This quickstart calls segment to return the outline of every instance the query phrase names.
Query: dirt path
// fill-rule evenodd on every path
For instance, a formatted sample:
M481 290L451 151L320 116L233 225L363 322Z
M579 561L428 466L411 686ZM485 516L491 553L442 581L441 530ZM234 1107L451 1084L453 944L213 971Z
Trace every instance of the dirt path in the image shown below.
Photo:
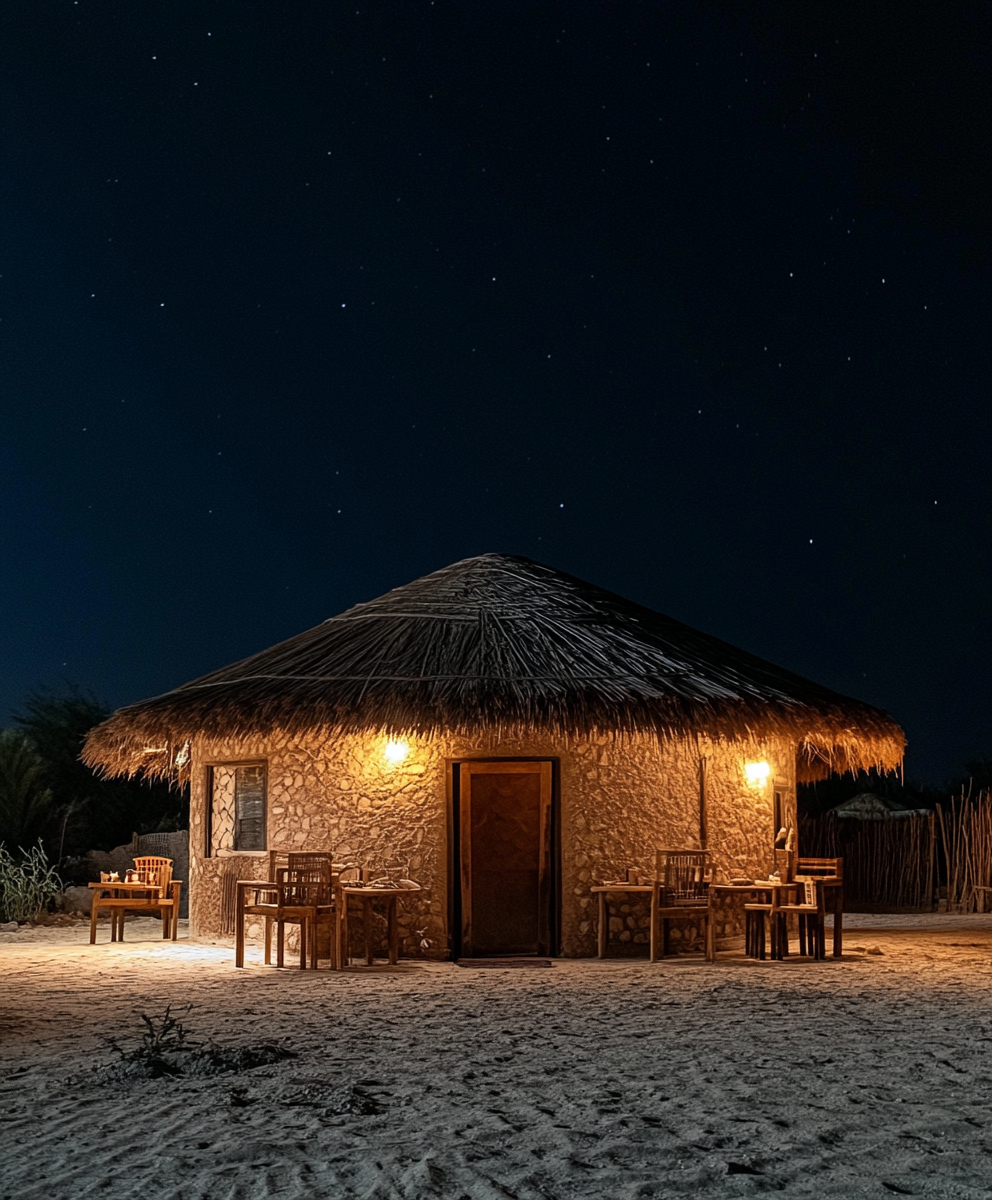
M919 1196L989 1198L992 1143L992 920L972 917L906 929L876 917L876 928L852 928L844 962L804 963L575 961L540 970L465 970L449 964L413 964L341 973L276 972L257 963L235 973L229 947L155 941L155 923L130 922L128 944L89 946L81 929L0 936L1 1196L19 1200L67 1200L93 1196L185 1200L326 1197L564 1200L571 1197L729 1197L774 1191L786 1197ZM280 1041L297 1057L237 1074L99 1086L79 1077L116 1058L103 1039L137 1029L133 1009L159 1013L166 1004L194 1006L184 1020L194 1033L228 1045ZM377 1113L335 1112L373 1102Z

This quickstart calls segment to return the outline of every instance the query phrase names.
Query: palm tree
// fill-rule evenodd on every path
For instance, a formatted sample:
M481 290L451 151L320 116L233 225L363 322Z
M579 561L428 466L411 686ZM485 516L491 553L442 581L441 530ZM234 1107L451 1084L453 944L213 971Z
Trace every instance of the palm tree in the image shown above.
M43 784L43 763L28 738L17 729L0 730L0 844L4 844L11 850L30 845L43 835L54 814L51 790Z

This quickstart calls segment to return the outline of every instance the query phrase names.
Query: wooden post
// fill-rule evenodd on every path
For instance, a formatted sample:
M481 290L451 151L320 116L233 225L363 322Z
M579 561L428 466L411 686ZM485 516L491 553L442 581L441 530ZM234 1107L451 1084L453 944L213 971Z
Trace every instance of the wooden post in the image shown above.
M362 896L366 965L370 967L374 963L372 937L372 903L371 898Z
M394 966L398 962L399 946L397 911L397 904L398 896L390 895L388 899L387 918L387 925L389 956L389 963Z
M598 896L599 906L598 949L598 956L601 960L606 957L608 936L609 932L608 925L608 906L605 891L601 891Z
M707 779L708 757L700 757L699 764L699 845L702 850L707 849L708 830L707 825Z

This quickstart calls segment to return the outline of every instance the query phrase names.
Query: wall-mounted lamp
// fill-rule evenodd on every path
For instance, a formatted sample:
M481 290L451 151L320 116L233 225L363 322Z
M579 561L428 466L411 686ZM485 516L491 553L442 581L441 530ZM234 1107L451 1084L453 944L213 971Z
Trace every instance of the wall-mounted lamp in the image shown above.
M753 787L760 787L765 785L770 774L770 767L768 763L764 761L758 762L749 762L745 764L745 776L749 785Z
M394 764L401 762L409 755L410 748L407 742L395 740L391 740L387 742L384 751L384 757L387 762Z

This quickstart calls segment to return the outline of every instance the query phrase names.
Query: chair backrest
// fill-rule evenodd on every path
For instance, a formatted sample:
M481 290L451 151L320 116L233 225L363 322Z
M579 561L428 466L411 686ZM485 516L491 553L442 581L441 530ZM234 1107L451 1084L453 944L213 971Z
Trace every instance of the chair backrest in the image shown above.
M696 906L705 907L708 903L709 854L705 851L662 849L656 851L656 862L657 880L663 890L662 903L668 907L683 906Z
M173 860L162 856L138 856L134 858L135 868L142 881L157 886L162 897L168 897L172 876Z
M330 857L325 855L311 857L321 859L306 866L285 868L277 871L279 901L280 905L328 905L332 904L333 882Z
M843 858L830 858L798 857L796 865L796 876L820 879L835 879L839 881L843 881Z
M324 851L318 852L301 852L278 850L270 850L268 856L269 871L267 878L273 881L277 880L277 871L281 868L305 868L315 861L326 861L331 864L332 873L336 875L344 868L346 864L334 862L332 853Z

